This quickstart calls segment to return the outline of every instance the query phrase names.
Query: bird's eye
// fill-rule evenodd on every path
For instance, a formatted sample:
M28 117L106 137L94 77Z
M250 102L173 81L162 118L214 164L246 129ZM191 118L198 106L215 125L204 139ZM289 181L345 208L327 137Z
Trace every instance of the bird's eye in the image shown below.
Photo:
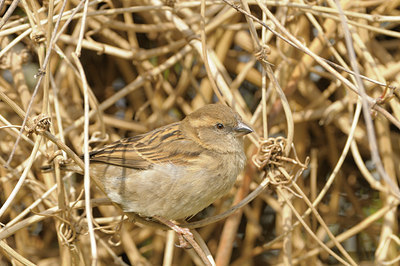
M224 126L222 123L217 123L216 126L216 128L221 130L222 128L223 130Z

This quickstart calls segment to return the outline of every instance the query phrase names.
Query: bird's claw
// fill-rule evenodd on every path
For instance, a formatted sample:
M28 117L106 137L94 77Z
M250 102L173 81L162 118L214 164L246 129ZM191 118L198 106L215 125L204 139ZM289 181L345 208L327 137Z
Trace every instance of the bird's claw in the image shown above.
M176 247L181 248L188 249L192 248L192 245L188 242L187 238L189 238L194 241L194 239L193 235L188 228L184 228L180 227L178 228L180 229L176 228L178 230L174 230L178 235L179 245L177 244L175 244Z

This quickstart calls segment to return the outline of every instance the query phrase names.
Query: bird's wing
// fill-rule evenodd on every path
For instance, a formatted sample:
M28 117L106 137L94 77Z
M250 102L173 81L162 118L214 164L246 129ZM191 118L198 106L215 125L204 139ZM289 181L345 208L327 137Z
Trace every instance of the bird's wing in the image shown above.
M159 164L170 163L178 165L184 165L197 158L200 154L202 149L192 141L184 137L179 127L179 123L175 123L154 130L144 134L120 140L101 149L90 153L90 158L91 162L105 163L125 167L139 169L148 169L154 164Z

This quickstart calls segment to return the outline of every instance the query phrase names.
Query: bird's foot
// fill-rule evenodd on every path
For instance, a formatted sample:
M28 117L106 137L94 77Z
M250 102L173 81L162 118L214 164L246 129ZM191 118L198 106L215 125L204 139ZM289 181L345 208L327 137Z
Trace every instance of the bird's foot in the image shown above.
M177 225L170 220L164 218L159 216L154 216L155 220L156 219L167 226L178 234L179 245L175 245L180 248L184 248L188 249L193 247L190 243L190 242L194 243L194 239L193 235L188 228L184 228Z
M189 249L193 247L192 246L188 241L187 239L194 241L194 239L193 235L188 228L184 228L177 226L179 228L179 232L173 229L178 235L179 245L175 244L176 247L181 248Z

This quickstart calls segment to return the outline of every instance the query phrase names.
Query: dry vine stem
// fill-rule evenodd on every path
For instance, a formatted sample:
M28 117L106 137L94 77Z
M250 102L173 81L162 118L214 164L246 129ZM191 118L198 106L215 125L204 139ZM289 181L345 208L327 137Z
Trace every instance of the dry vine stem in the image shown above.
M203 212L180 225L199 231L194 238L205 255L219 265L332 264L399 264L398 186L400 173L399 97L400 65L399 3L395 1L266 1L252 0L230 1L166 1L162 0L112 1L95 0L31 1L0 1L0 264L44 265L99 264L185 265L202 264L195 252L174 248L174 238L161 227L144 226L131 220L150 223L139 216L122 217L122 213L105 198L92 179L90 188L80 175L61 172L59 165L69 159L84 168L84 162L77 156L122 137L132 136L181 119L187 114L208 103L224 101L237 110L256 130L245 142L245 151L249 160L232 191ZM39 170L50 161L54 162L55 175ZM311 167L307 168L307 156L311 157ZM372 119L364 121L372 110ZM377 146L372 153L369 144Z

